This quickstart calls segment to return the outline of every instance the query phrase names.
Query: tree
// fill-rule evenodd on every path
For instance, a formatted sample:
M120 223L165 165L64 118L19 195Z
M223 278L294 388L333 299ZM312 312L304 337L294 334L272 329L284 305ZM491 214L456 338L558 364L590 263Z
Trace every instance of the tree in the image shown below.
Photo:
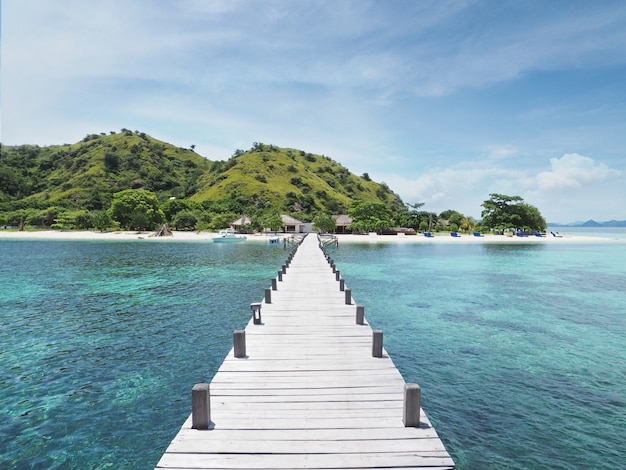
M194 230L199 220L196 212L188 210L179 211L173 218L172 221L177 231L178 230Z
M13 169L7 166L0 166L0 194L4 193L10 196L14 196L18 194L20 189L21 182L20 181L20 177L17 172Z
M323 212L319 212L313 220L313 224L315 228L319 231L324 232L334 232L336 228L336 220L328 214Z
M379 231L392 225L390 211L384 203L375 202L357 201L351 205L348 211L348 215L354 220L350 225L352 229L362 232L366 232Z
M106 231L107 229L111 227L112 223L112 219L109 211L103 211L98 212L94 215L92 220L94 228L102 232Z
M111 207L111 215L114 220L120 223L121 226L128 230L141 230L152 229L164 220L164 214L159 208L159 204L156 195L150 191L141 189L129 189L114 194L113 201Z
M237 214L230 212L225 212L221 213L214 213L210 214L210 222L207 227L211 230L220 230L229 227L233 221L237 218ZM205 226L201 225L203 227Z
M418 211L419 208L423 207L426 203L405 203L406 209L400 216L399 219L399 225L404 227L411 228L416 230L420 230L421 221L422 221L424 217L427 217L427 213L423 211Z
M104 163L106 170L114 172L119 169L119 157L117 153L106 150L104 157Z
M469 216L465 217L464 217L460 225L460 227L468 232L471 232L474 227L476 226L476 222L473 217Z
M273 212L269 217L265 219L264 224L265 227L269 228L273 231L279 231L283 227L283 223L282 218L277 212Z
M179 212L184 211L199 211L203 208L201 205L193 201L186 199L169 199L161 205L161 209L163 212L167 221L173 223L174 218Z
M541 215L538 209L532 205L526 204L520 196L510 196L494 193L492 193L489 200L484 201L482 205L484 209L481 214L483 218L482 223L486 227L498 229L514 228L544 231L547 225L545 220Z

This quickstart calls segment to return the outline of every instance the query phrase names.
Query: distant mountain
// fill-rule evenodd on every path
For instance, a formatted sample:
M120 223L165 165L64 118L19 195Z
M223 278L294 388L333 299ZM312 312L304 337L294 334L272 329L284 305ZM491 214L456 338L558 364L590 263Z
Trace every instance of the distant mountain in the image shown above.
M608 221L604 222L598 222L591 219L584 222L574 222L566 224L558 223L548 223L549 226L558 227L589 227L593 228L612 227L626 227L626 220L621 221L613 220Z

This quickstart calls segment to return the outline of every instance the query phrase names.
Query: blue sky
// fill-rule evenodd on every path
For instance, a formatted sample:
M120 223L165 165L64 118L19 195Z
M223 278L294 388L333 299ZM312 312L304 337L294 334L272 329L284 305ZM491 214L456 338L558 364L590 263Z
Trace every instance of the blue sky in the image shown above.
M359 175L366 172L375 180L385 182L408 203L425 202L424 210L439 212L450 208L480 218L481 204L492 193L515 195L538 207L549 222L626 219L626 2L595 0L374 0L300 0L111 0L96 2L81 0L2 0L1 139L5 145L74 143L88 134L130 128L183 147L196 145L196 151L210 160L228 159L236 149L248 149L257 141L329 156Z

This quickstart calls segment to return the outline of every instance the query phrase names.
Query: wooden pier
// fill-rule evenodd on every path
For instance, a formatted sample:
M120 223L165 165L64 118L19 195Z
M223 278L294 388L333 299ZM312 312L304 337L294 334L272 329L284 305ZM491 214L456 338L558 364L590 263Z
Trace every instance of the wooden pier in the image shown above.
M372 330L364 317L364 308L355 304L351 292L332 261L324 254L315 235L309 235L289 258L265 293L263 302L252 304L252 317L246 329L234 332L234 345L210 384L197 384L193 391L193 411L167 449L155 468L186 469L362 469L378 468L453 469L454 463L419 405L419 385L406 384L383 347L382 332Z

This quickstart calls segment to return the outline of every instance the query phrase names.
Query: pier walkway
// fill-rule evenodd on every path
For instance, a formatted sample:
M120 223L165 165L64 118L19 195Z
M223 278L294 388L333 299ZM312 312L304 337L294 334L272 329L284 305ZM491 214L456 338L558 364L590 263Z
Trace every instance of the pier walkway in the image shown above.
M279 272L270 289L266 289L264 301L253 306L257 311L245 329L234 333L234 346L209 385L201 384L194 387L194 410L164 453L156 468L183 469L363 469L377 468L454 469L454 463L419 405L419 386L405 386L405 382L382 346L382 333L373 333L366 320L359 324L364 309L356 306L344 281L320 248L317 237L311 233L299 246L289 265Z

